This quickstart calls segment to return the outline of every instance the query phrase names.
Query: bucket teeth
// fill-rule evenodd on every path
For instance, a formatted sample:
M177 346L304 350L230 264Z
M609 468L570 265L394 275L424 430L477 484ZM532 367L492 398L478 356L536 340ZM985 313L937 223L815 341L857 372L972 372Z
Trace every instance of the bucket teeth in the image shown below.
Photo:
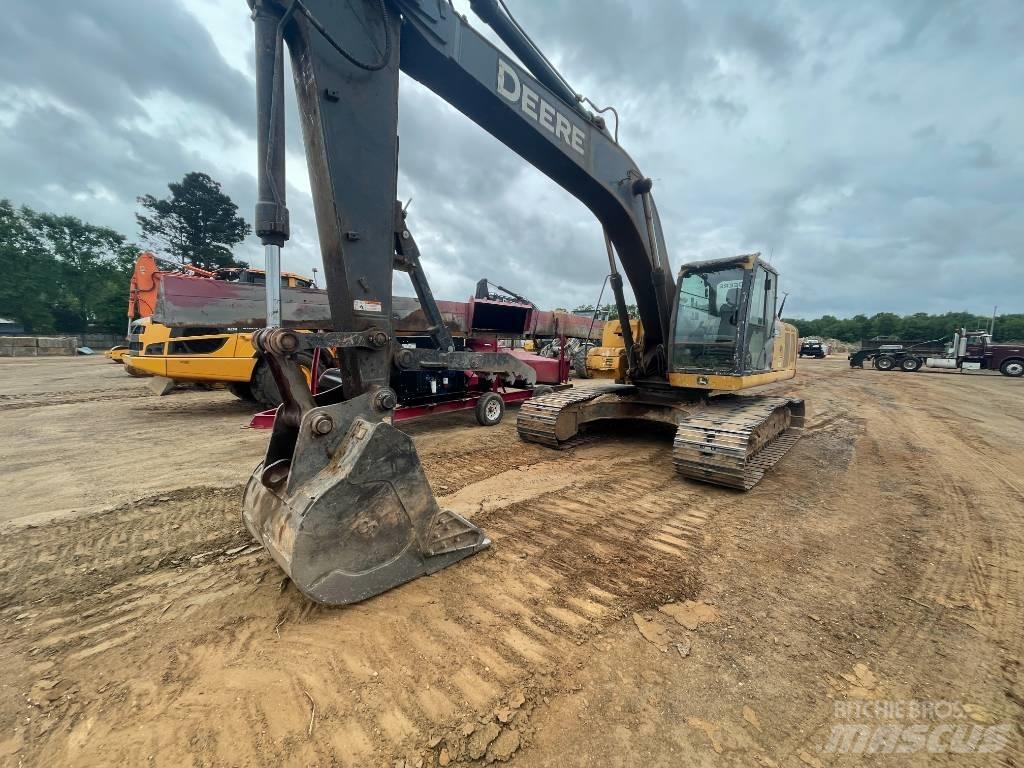
M434 556L459 551L467 548L474 548L474 552L484 548L490 544L490 540L483 536L481 530L461 516L449 510L440 510L433 520L425 550L425 555Z

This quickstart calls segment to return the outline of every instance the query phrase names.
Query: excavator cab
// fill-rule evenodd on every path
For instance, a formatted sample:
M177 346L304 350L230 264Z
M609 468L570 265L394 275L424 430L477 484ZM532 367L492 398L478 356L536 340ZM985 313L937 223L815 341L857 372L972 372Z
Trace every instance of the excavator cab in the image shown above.
M795 374L796 329L776 319L778 272L756 253L721 259L690 263L681 268L677 282L678 292L672 325L669 378L673 386L732 391L791 377Z

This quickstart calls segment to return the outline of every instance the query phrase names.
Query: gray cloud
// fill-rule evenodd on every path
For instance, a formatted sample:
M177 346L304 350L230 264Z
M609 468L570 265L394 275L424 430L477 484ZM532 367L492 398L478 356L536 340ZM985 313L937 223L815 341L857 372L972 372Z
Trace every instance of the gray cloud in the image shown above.
M800 315L927 311L1021 309L1024 171L1019 84L1024 81L1024 6L1014 0L992 0L981 14L971 2L762 3L598 0L591 2L508 0L519 20L577 89L620 110L622 143L652 178L673 264L754 249L770 253L782 270L789 310ZM11 4L0 32L0 196L47 210L71 212L135 235L135 196L162 191L188 170L205 170L222 182L248 217L254 202L254 102L249 21L243 0L156 2L54 0ZM514 288L549 306L594 302L607 266L599 227L583 206L481 130L406 77L402 83L400 195L414 198L410 219L436 292L444 298L462 298L482 275ZM289 198L294 232L285 254L287 268L308 271L320 262L293 98L289 96ZM240 254L259 263L260 245L251 238Z
M174 93L216 111L221 119L248 128L252 101L248 84L242 74L225 66L208 32L183 8L174 3L130 2L123 0L91 0L87 4L70 0L49 0L43 3L15 3L6 8L0 51L0 69L5 83L43 91L71 108L112 120L133 112L132 101L164 92Z

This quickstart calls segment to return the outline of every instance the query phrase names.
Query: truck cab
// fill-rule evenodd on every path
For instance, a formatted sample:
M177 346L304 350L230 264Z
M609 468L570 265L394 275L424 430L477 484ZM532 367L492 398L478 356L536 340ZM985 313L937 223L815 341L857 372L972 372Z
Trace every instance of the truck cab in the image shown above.
M956 356L963 368L979 368L989 370L998 370L1005 375L1012 377L1024 376L1024 344L994 344L990 333L982 331L966 332L962 329L954 335L954 341L957 345Z

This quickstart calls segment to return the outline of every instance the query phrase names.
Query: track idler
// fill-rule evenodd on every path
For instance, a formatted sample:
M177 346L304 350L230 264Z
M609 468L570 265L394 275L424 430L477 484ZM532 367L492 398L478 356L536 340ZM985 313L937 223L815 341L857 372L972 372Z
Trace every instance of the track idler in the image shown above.
M457 514L439 509L410 438L385 420L395 405L395 393L387 388L379 388L346 401L321 406L312 399L300 413L285 414L291 404L286 400L279 410L266 459L250 476L243 498L243 518L249 531L262 543L301 592L319 604L342 605L361 601L418 577L438 571L487 547L491 543L481 530ZM280 367L288 366L287 360L276 360Z

